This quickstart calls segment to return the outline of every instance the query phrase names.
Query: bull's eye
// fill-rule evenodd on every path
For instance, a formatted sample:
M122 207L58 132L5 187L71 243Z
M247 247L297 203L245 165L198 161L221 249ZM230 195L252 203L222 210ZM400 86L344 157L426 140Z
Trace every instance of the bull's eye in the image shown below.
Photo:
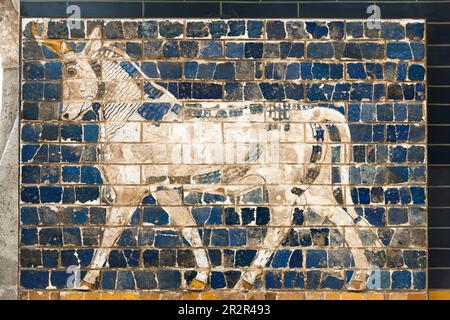
M66 75L71 78L76 76L78 72L76 68L76 64L74 63L68 63L66 67Z

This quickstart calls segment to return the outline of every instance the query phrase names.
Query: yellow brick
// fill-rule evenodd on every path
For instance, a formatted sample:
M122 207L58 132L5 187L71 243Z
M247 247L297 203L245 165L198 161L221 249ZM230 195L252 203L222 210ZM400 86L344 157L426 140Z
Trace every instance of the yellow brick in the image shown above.
M144 300L159 300L160 298L160 293L158 292L142 292L141 294L141 298Z
M305 297L306 300L324 300L324 293L312 292L306 292Z
M85 292L84 295L83 299L86 300L100 300L102 299L102 295L101 291L91 291L89 292Z
M29 300L50 300L50 292L38 291L29 291Z
M241 300L245 299L245 294L244 292L234 291L226 291L222 292L222 299L225 300Z
M427 298L425 293L408 293L407 296L407 300L426 300Z
M245 293L245 300L264 300L265 298L265 293L260 291L253 291Z
M429 300L450 300L450 290L430 290L429 293Z
M29 296L28 292L20 292L19 295L19 300L29 300Z
M369 300L385 300L385 298L384 294L380 293L369 293L366 295L366 299Z
M210 291L206 292L202 292L200 295L202 300L220 300L221 298L220 294L213 292Z
M407 294L405 293L390 293L389 296L389 300L407 300Z
M61 300L83 300L83 296L84 296L82 292L61 292L60 297Z
M129 292L120 291L116 292L103 292L102 296L102 300L139 300L139 293L135 292Z
M277 298L277 293L271 292L267 292L265 295L265 300L276 300Z
M183 300L199 300L200 298L200 293L198 292L187 292L183 294Z
M304 300L305 298L305 296L304 292L280 292L279 294L278 292L277 299L280 300Z
M163 292L165 293L161 293L160 299L163 300L182 300L183 294L183 292Z
M341 294L337 292L327 292L329 293L325 293L325 300L340 300L341 296Z
M341 295L341 299L344 300L364 300L365 296L364 293L358 292L343 292Z

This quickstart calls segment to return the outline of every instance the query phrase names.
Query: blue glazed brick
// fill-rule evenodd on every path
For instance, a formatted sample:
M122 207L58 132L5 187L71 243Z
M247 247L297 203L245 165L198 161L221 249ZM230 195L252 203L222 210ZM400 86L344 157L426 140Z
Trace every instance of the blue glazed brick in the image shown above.
M20 218L21 224L26 225L35 225L39 224L39 218L38 214L37 209L36 207L22 207L20 211Z
M137 289L154 289L157 287L156 276L154 272L152 271L144 271L138 270L140 271L134 271L134 276L136 284Z
M364 208L364 216L371 225L381 227L386 225L386 218L385 209L383 208L376 208L366 207L368 208Z
M134 290L135 288L135 280L132 271L119 271L117 277L117 281L116 288L122 290Z
M181 285L181 275L179 271L171 270L157 270L156 273L159 289L176 289L180 287Z
M339 290L337 289L342 289L344 285L344 279L340 279L332 275L328 274L327 274L325 275L324 275L320 286L323 288L330 289Z
M426 266L426 259L427 261L426 255L426 251L414 250L406 250L403 252L405 265L409 268L425 268Z
M321 275L321 271L317 270L312 270L314 271L307 271L306 273L307 277L306 282L306 288L309 289L318 289L319 287Z
M61 137L63 140L70 141L74 141L81 142L82 140L82 127L83 126L79 125L69 124L71 125L63 125L61 128Z
M292 252L289 250L279 250L274 253L274 256L272 260L272 267L276 268L280 268L287 267L288 265L289 259L291 255Z
M202 83L193 83L192 92L193 98L196 99L221 99L222 97L222 85L213 83L206 84Z
M360 42L362 43L358 43L362 58L365 59L383 59L385 58L384 54L385 50L385 48L384 44L373 42Z
M263 83L259 83L259 86L263 95L264 99L271 101L280 101L285 99L285 93L284 89L283 84L262 82Z
M102 279L101 288L105 290L112 290L116 289L117 271L112 271L106 270L102 272Z
M206 37L209 35L209 31L206 25L206 23L199 21L191 21L186 23L186 36L189 37L200 37L198 38Z
M29 63L25 63L23 67L23 71L25 79L30 80L43 80L45 77L45 72L44 65L39 62L27 62Z
M182 64L177 62L158 62L158 68L160 73L161 79L176 79L181 78L182 70Z
M97 200L99 197L99 188L95 187L75 187L75 194L76 200L82 203L84 203Z
M48 268L57 268L58 264L58 251L56 250L42 250L42 266Z
M229 245L229 237L228 230L226 229L213 229L211 235L211 245L218 246L225 246Z
M143 256L144 266L147 267L159 267L159 251L157 250L146 250L143 252Z
M334 54L334 49L331 43L327 42L309 42L307 46L307 58L312 59L326 59L333 58Z
M424 36L424 23L407 23L406 26L406 36L411 40L422 40Z
M259 42L245 42L244 49L244 57L246 58L250 58L257 59L262 58L263 54L263 43Z
M265 285L267 289L281 289L282 285L282 276L281 272L277 272L267 271L265 273Z
M421 65L417 64L413 64L409 66L408 73L408 78L411 80L424 80L425 72L425 68Z
M381 37L387 39L397 39L395 40L403 39L405 36L405 30L404 26L400 23L393 22L385 22L387 23L382 23L381 32Z
M78 228L63 228L63 241L65 246L76 245L82 245L81 232L82 231Z
M210 282L213 289L218 289L227 287L226 286L226 281L224 273L222 272L213 271L211 274Z
M235 266L238 267L243 267L250 266L257 252L256 250L238 250L236 251L235 260Z
M181 245L181 240L179 235L177 232L170 230L157 230L155 237L155 247L160 247L164 248L173 247L177 247Z
M65 182L79 182L80 180L81 175L80 172L80 167L78 166L62 166L62 181Z
M358 38L362 38L363 36L363 23L361 22L347 22L346 25L346 29L347 37Z
M230 246L242 246L246 245L247 241L247 233L246 229L234 229L234 228L229 230L230 244Z
M247 23L247 33L249 38L261 38L262 34L263 25L263 21L257 20L248 20Z
M217 41L208 41L201 44L199 53L199 57L204 58L222 58L223 56L223 50L222 43L221 43Z
M39 116L39 104L37 103L28 103L24 102L22 105L21 115L23 120L38 120Z
M81 166L81 183L92 184L102 184L103 182L103 178L102 180L101 174L98 168L94 166L89 166L85 165L87 166Z
M45 79L50 80L58 80L62 79L62 63L57 61L55 62L46 62L45 65L44 74L45 72Z
M411 272L406 270L402 270L398 271L393 271L392 274L392 289L409 289L411 286L412 279L411 274Z
M307 22L305 23L306 27L306 31L315 39L319 39L328 37L328 28L325 22Z
M159 24L159 31L160 35L164 38L175 38L180 36L184 33L183 32L184 27L182 23L178 22L172 22L167 20L165 21L160 21Z
M157 38L158 34L158 23L155 21L141 21L143 22L138 22L138 37L146 39L151 38Z
M364 64L362 63L350 63L348 64L347 65L347 73L351 79L366 79L367 75L365 71Z
M62 198L62 189L61 187L53 186L40 186L39 189L41 203L60 203Z
M306 267L309 268L326 268L327 266L327 251L323 250L308 250L306 254Z
M302 58L304 55L304 44L301 42L281 42L280 45L280 59L297 58Z
M284 288L289 289L300 289L304 288L305 282L304 274L300 272L289 271L284 273Z
M233 37L241 36L245 34L245 21L243 20L230 20L227 22L228 24L229 31L227 35Z
M228 26L226 22L224 21L213 21L209 23L208 24L209 31L213 39L214 38L221 38L221 37L226 35L228 31Z
M58 140L59 132L59 127L58 125L50 124L43 124L42 126L41 139L47 141L56 141Z
M144 207L143 214L143 222L155 225L167 225L169 222L169 216L165 210L163 208L159 207Z
M44 289L48 287L49 285L49 272L47 271L29 270L22 270L20 273L20 286L25 289Z
M267 38L270 39L282 39L286 38L286 34L285 25L284 21L272 20L266 22L266 30Z
M21 244L26 245L33 245L38 244L38 232L36 228L22 228L21 233Z
M99 137L99 126L94 124L84 124L83 127L83 138L84 142L97 142Z
M225 56L228 58L243 58L244 56L244 43L240 42L226 42L225 47Z
M413 285L414 289L417 289L422 290L426 288L426 272L418 271L414 271L413 274Z
M408 212L407 208L389 208L389 224L395 225L404 224L408 222Z
M62 246L63 244L62 230L59 228L44 228L39 231L39 242L41 245L50 246Z

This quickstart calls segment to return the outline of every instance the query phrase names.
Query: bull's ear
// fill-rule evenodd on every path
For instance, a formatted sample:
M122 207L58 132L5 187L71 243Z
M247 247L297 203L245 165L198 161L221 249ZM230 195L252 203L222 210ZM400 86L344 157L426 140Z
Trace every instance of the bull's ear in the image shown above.
M95 28L94 28L90 34L89 37L89 41L86 45L82 53L83 56L91 56L96 52L102 47L101 32L101 27L99 26Z

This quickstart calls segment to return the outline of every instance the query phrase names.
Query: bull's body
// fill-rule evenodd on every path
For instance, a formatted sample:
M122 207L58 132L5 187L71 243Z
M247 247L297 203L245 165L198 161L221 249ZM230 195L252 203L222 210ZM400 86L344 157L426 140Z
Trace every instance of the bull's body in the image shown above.
M363 253L357 248L362 246L355 226L369 224L349 208L351 201L346 165L350 162L349 152L345 151L346 143L352 141L343 114L331 108L310 106L287 110L288 117L282 122L269 118L267 110L263 110L263 121L234 122L237 118L212 122L188 117L180 102L167 90L147 79L135 63L114 60L128 58L124 53L114 48L105 47L93 40L82 53L65 57L74 61L78 76L66 78L64 83L65 119L71 120L82 117L90 101L102 101L99 116L101 126L99 144L101 159L100 167L105 183L103 198L111 204L100 248L96 252L84 282L88 286L95 283L112 247L131 218L134 210L132 206L138 204L145 195L152 194L159 204L170 216L172 225L181 227L181 234L191 246L197 262L198 274L190 288L204 288L210 267L206 250L199 235L195 221L184 201L192 193L218 193L225 196L225 203L236 205L242 195L257 188L265 190L266 204L271 209L271 219L264 239L250 268L244 272L236 288L248 288L253 284L270 257L286 236L292 224L292 212L294 207L311 208L337 225L344 227L344 238L352 251L356 269L362 269L370 267ZM333 185L331 180L332 146L342 146L338 161L344 165L339 165L340 185ZM248 133L252 131L264 134L264 139ZM142 87L147 94L142 96Z

